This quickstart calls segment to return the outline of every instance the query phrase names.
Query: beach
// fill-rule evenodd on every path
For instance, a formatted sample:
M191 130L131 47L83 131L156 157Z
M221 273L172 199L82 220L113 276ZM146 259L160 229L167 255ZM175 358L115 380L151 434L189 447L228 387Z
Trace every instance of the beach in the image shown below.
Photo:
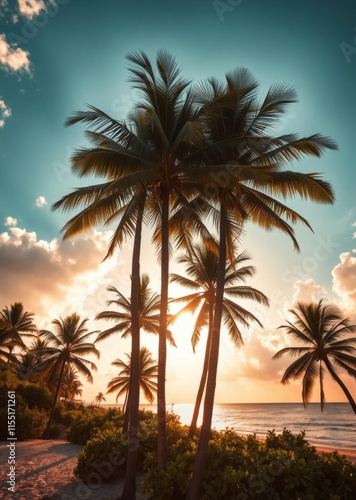
M87 485L76 478L73 473L78 453L84 448L80 445L74 445L62 440L31 440L16 443L16 480L15 495L7 491L6 476L8 472L7 462L8 450L6 441L0 444L0 459L1 467L0 471L1 487L0 498L16 498L16 500L27 500L31 498L46 500L113 500L118 498L122 491L123 485L122 479L107 483L96 481ZM356 450L339 450L340 454L345 455L348 460L356 463ZM318 447L319 452L331 452L335 449ZM145 496L139 491L136 496L136 500L144 500Z

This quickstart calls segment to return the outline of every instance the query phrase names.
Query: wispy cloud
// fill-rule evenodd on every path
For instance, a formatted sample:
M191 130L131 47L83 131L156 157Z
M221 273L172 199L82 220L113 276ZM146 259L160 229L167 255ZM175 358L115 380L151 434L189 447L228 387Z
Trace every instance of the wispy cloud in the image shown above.
M11 116L11 109L6 105L4 101L0 99L0 128L4 127L5 123L5 120Z
M48 204L44 196L40 196L36 199L35 204L36 206L40 208L41 208L46 205Z
M29 52L24 50L19 47L13 47L7 42L5 34L0 34L0 67L6 71L13 72L19 72L24 71L30 74L30 67Z
M18 4L19 12L21 15L30 19L37 15L43 10L45 10L45 6L42 0L18 0Z

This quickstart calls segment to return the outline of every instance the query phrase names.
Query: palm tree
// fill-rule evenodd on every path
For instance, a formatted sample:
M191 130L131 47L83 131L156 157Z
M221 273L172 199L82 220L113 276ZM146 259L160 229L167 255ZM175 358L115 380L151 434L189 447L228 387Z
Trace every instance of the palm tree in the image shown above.
M94 143L94 148L80 151L73 156L73 170L81 176L96 174L106 178L107 182L94 186L78 189L55 204L53 208L70 209L83 205L84 209L65 226L64 237L69 237L99 223L110 223L120 217L120 221L109 249L109 254L129 235L135 234L132 268L132 286L131 290L133 331L132 340L132 380L135 391L132 398L133 411L130 415L133 433L138 423L139 328L137 314L137 308L140 244L144 205L146 202L147 221L155 223L160 227L162 245L160 249L161 273L161 295L159 345L158 406L158 457L160 465L165 465L167 458L166 411L165 388L167 315L169 271L169 249L168 234L169 204L176 205L185 198L183 193L192 188L187 182L186 156L194 144L200 143L203 137L203 131L197 118L196 109L192 93L186 90L190 82L182 79L175 59L162 50L157 56L156 71L143 52L129 54L131 79L134 88L138 89L143 97L136 107L138 113L129 117L129 123L115 120L92 106L88 112L79 113L67 123L85 122L97 128L87 134ZM137 435L132 435L131 456L127 463L130 470L122 498L134 497L135 479L134 465L137 453Z
M299 302L296 307L290 310L294 318L294 322L278 327L286 330L295 339L302 344L297 347L289 347L282 349L274 355L272 359L278 359L285 354L289 354L293 357L298 357L286 370L281 380L282 384L287 384L292 380L302 379L302 396L304 407L310 399L316 379L319 378L321 411L323 411L325 401L324 386L324 378L325 368L342 389L356 414L356 404L348 389L337 373L338 368L345 370L351 376L356 378L356 337L349 337L356 329L356 325L350 324L349 318L345 318L340 310L331 304L324 304L321 299L318 303L303 304Z
M120 310L116 311L109 310L99 313L96 317L97 320L102 319L109 321L115 322L114 326L101 332L97 337L97 341L102 341L114 334L121 334L121 338L126 338L131 335L133 330L132 319L132 301L124 296L119 290L113 286L109 286L107 290L116 294L117 299L108 301L107 305L114 305ZM147 274L143 274L140 279L138 307L139 315L139 328L148 333L159 334L159 321L160 299L159 294L153 292L149 286L150 282L150 278ZM167 334L167 338L171 345L176 346L172 333L168 329Z
M34 333L37 332L37 328L34 322L34 314L29 312L25 311L23 303L17 302L8 307L6 306L0 313L0 331L2 348L1 351L1 356L7 358L8 363L13 358L6 355L7 350L11 356L14 347L18 347L22 350L26 350L26 345L23 340L23 337L34 337Z
M151 404L154 400L154 396L157 391L157 381L158 366L156 360L153 359L152 354L146 347L142 347L140 351L140 387L142 390L147 401ZM123 410L126 414L129 408L130 388L131 358L130 354L126 354L127 362L117 359L110 364L121 369L118 375L111 380L108 384L108 389L107 393L117 393L116 403L120 397L125 394L125 401L123 406Z
M88 338L99 332L95 331L89 332L85 325L89 319L82 320L78 314L74 313L66 317L53 320L52 323L55 328L55 333L48 330L40 330L40 337L49 342L49 346L43 348L41 352L48 357L43 363L46 366L50 366L50 373L53 378L58 377L57 385L54 396L49 420L43 438L48 439L60 389L61 389L65 369L76 368L80 374L84 375L91 384L93 380L91 370L96 370L96 365L82 356L92 354L99 358L100 354L93 343L88 342Z
M207 326L208 332L203 368L188 437L194 437L200 408L208 372L212 334L213 318L216 290L218 259L218 246L215 240L201 242L191 246L189 250L179 258L178 262L185 264L188 277L171 274L171 281L192 290L192 293L171 301L171 303L182 302L187 302L184 308L176 314L175 318L185 312L198 312L192 334L192 345L194 350L201 336L202 330ZM228 264L225 271L223 314L223 322L233 343L238 346L244 344L238 324L248 328L252 320L262 326L260 322L255 316L235 302L236 299L249 299L268 306L268 299L263 293L249 286L236 284L240 282L244 282L247 277L252 277L255 271L253 266L241 266L249 257L245 252L235 256L233 262Z
M77 370L70 366L71 367L66 366L62 381L62 389L59 393L66 399L73 400L77 396L82 396L82 389L83 385L78 377L79 374Z
M100 407L100 403L103 401L106 401L106 399L103 393L101 392L99 392L95 398L94 400Z
M121 333L121 337L125 338L129 335L133 336L132 305L132 300L127 298L113 286L109 286L108 290L116 294L118 299L108 301L108 305L115 305L122 311L104 311L97 315L96 319L103 319L116 322L114 326L101 332L98 336L97 341L103 340L116 333ZM139 329L148 333L159 334L160 320L159 322L160 298L159 294L153 292L149 286L150 280L148 275L143 274L140 280L139 293L137 304ZM128 411L125 412L124 427L125 433L131 418L132 389L130 395ZM171 345L176 346L171 331L167 330L167 338ZM130 383L134 387L131 375Z
M297 195L321 203L333 203L333 193L330 185L320 180L318 174L305 174L283 170L284 165L305 155L318 156L326 149L336 149L336 144L330 139L317 134L306 138L299 138L292 134L274 137L273 128L284 113L286 105L296 101L294 89L278 85L270 89L261 105L257 101L257 81L244 69L227 74L225 83L212 79L202 87L202 102L208 102L221 96L230 96L230 102L226 101L221 104L219 111L207 109L206 116L206 129L207 139L205 164L194 171L194 175L198 178L210 175L214 189L210 196L218 206L219 250L216 293L211 350L204 406L203 421L192 479L187 499L192 500L198 498L206 460L213 411L219 353L220 333L223 310L224 280L227 257L231 262L230 249L234 232L229 232L229 223L234 224L240 232L241 226L248 220L268 229L277 228L291 237L295 248L299 248L292 228L288 222L295 223L299 221L310 227L304 218L277 200L275 195L285 198Z

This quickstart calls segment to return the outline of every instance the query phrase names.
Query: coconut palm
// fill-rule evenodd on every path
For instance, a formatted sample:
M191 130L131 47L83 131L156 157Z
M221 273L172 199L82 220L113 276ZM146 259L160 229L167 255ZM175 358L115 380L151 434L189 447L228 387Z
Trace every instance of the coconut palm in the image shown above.
M80 381L78 377L79 373L76 369L71 366L67 366L63 376L62 383L62 387L60 393L65 399L73 400L77 396L82 396L82 389L83 385L81 381Z
M101 392L99 392L95 398L94 400L100 407L100 403L104 401L106 401L106 399L103 393Z
M349 336L356 331L356 325L351 324L349 318L345 317L341 311L332 304L326 304L321 300L317 303L306 304L298 302L295 308L288 311L293 315L294 321L278 327L283 329L302 345L295 347L289 347L282 349L274 355L272 359L278 359L285 354L289 354L293 357L298 357L286 370L281 380L282 384L287 384L292 380L302 379L302 398L304 406L310 399L315 382L319 377L321 412L325 404L324 381L324 374L327 370L331 376L340 386L347 398L354 412L356 413L356 404L351 394L338 374L338 369L345 370L351 377L356 378L356 337Z
M330 139L317 134L306 138L300 138L291 134L275 137L273 129L283 115L287 104L295 102L296 96L293 89L279 85L271 88L261 105L257 100L257 82L246 69L228 73L224 83L212 79L202 86L202 102L209 102L219 96L231 96L230 102L221 104L219 113L206 109L206 128L207 140L205 165L195 170L194 175L199 178L210 174L212 185L215 189L209 193L218 208L219 250L216 296L210 357L204 407L203 421L192 479L187 500L198 499L206 459L213 411L219 353L220 333L223 309L224 279L227 257L232 261L230 253L233 232L229 232L229 222L233 224L240 230L243 223L250 221L268 229L276 228L287 234L292 239L295 249L299 248L293 229L290 224L299 221L310 227L306 220L274 197L288 198L297 195L321 203L333 203L333 194L330 184L321 180L317 174L306 174L284 170L285 165L306 155L319 157L325 149L336 149L336 144Z
M80 113L69 121L70 125L80 121L92 124L97 130L88 134L94 145L93 149L79 151L73 158L73 170L81 176L94 174L104 176L108 181L100 185L79 189L56 204L53 208L72 209L84 204L84 209L65 226L65 238L99 223L110 223L121 218L108 253L121 242L124 236L135 234L132 270L132 311L133 329L132 342L136 344L132 349L132 381L135 391L132 395L133 410L130 414L133 432L138 423L138 386L139 360L138 319L134 310L135 298L138 294L139 252L143 207L146 200L148 222L156 223L160 228L162 244L160 248L161 274L161 299L159 345L158 408L158 458L161 465L165 465L167 457L165 382L166 358L166 342L169 268L169 252L168 231L169 205L174 193L176 205L183 197L183 193L190 187L186 180L186 157L193 144L201 141L203 134L200 124L196 118L195 106L192 94L187 89L189 82L182 79L176 61L163 50L157 54L156 70L143 52L129 54L131 79L133 86L141 92L142 100L136 106L137 114L129 117L129 124L115 120L92 106L89 112ZM126 465L130 470L130 478L125 484L130 483L130 491L125 486L123 498L134 497L135 479L134 463L137 455L137 436L131 435L134 446L129 447L132 451Z
M92 354L99 358L100 354L93 343L88 342L89 337L98 333L97 331L88 332L86 325L88 318L82 320L78 314L74 313L66 317L51 321L56 331L40 330L40 337L49 342L49 346L43 348L41 352L48 357L43 361L43 365L50 368L50 374L52 378L58 377L58 380L54 396L49 420L43 437L48 440L51 425L60 390L62 386L65 369L76 368L80 374L84 375L91 384L93 380L91 370L96 370L96 365L89 360L82 357L88 354Z
M146 347L142 347L140 351L140 387L146 399L150 404L154 401L154 397L157 392L157 380L158 366L156 360L153 359L152 354ZM114 366L121 369L118 375L111 380L108 384L108 389L107 393L117 393L116 398L116 403L120 397L120 396L125 395L125 399L123 407L123 411L127 413L129 407L130 391L131 355L126 353L127 360L126 362L117 358L114 362L110 363Z
M188 437L194 437L200 407L207 378L211 345L214 307L215 303L217 274L218 258L218 244L213 240L193 244L187 252L179 258L178 262L184 264L188 277L175 274L171 274L171 281L193 291L187 295L178 298L171 301L172 303L187 302L183 309L176 314L175 318L186 312L194 313L198 311L193 329L191 342L194 350L201 337L202 330L207 327L208 333L203 368ZM244 252L235 257L232 263L227 264L225 272L223 315L223 322L233 343L237 346L244 344L239 324L248 329L251 321L257 322L258 325L262 326L259 320L251 313L236 303L236 299L249 299L268 306L268 299L264 294L252 287L238 284L253 276L255 270L253 266L242 266L250 257Z
M97 320L102 319L114 322L114 326L106 330L100 332L96 341L102 341L114 334L121 334L121 338L126 338L132 334L132 301L124 296L119 290L113 286L109 286L107 290L116 294L117 298L114 300L108 300L107 305L114 305L120 310L116 311L109 310L99 313L96 317ZM159 321L160 299L159 294L153 292L149 286L150 282L150 278L147 274L143 274L140 279L138 307L139 315L139 328L148 333L159 334ZM176 346L171 331L167 330L167 338L171 345Z
M0 313L1 356L6 358L8 362L15 359L11 355L14 347L18 347L22 350L26 350L26 345L23 340L23 337L34 337L34 335L37 331L37 328L34 322L34 314L29 312L25 311L23 303L17 302L8 307L6 306ZM10 358L5 354L10 353Z

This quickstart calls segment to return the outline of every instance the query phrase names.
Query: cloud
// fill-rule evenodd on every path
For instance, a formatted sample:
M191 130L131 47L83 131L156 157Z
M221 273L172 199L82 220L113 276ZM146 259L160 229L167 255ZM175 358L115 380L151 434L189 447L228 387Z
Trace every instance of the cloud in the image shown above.
M0 99L0 128L2 128L5 124L5 120L11 116L11 109L6 105L4 101Z
M356 251L355 249L350 252L345 252L340 255L340 263L332 270L333 282L333 290L339 297L341 302L339 305L346 309L351 309L355 307L356 303Z
M4 70L12 72L23 71L30 73L30 67L29 52L24 50L19 47L14 48L7 42L5 34L0 34L0 65Z
M10 227L13 226L17 226L18 222L17 219L10 216L9 216L5 218L5 222L4 223L5 225Z
M45 6L42 0L18 0L18 4L19 12L22 16L28 17L26 18L31 19L37 15L43 10L45 10Z
M40 196L36 199L35 204L36 206L40 208L48 204L44 196Z
M27 309L48 322L54 318L76 312L92 318L104 307L107 296L106 287L113 282L122 291L127 273L122 262L113 257L101 263L106 253L108 243L112 235L111 231L98 232L94 230L88 231L80 237L65 241L55 238L51 241L47 241L38 239L36 233L17 227L11 227L0 235L0 272L2 284L0 288L0 308L18 301L22 301ZM6 220L12 226L16 219L9 216Z
M322 286L317 283L312 279L310 279L303 281L299 280L294 283L294 287L296 291L294 292L293 299L293 303L299 302L308 303L313 302L320 299L316 296L318 295L323 297L327 296L327 291Z

